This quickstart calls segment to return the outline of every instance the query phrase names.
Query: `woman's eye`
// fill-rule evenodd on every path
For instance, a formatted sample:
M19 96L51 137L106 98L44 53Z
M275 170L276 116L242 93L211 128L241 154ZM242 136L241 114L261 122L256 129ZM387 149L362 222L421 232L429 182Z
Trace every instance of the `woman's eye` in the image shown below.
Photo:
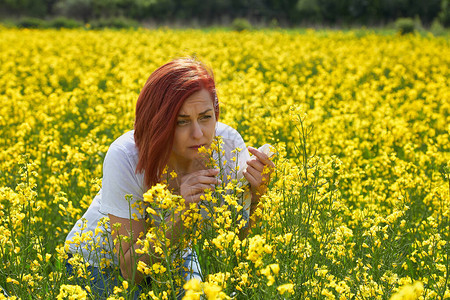
M210 115L206 115L202 117L201 116L201 120L207 120L212 118L212 116Z
M184 125L188 123L188 121L186 120L178 120L177 123L177 125Z

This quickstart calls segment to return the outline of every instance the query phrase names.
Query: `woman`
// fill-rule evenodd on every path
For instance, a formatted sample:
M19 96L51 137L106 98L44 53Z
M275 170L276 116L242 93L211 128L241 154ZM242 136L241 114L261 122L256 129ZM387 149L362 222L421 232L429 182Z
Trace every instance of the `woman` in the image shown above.
M250 184L252 194L250 214L252 213L265 189L270 174L263 172L264 166L274 166L265 154L251 147L247 149L242 138L236 130L217 121L219 116L219 106L212 72L199 62L189 59L180 59L164 64L150 75L137 100L134 130L124 134L111 144L104 161L103 170L102 188L82 218L77 223L67 237L68 253L80 253L85 261L89 262L92 280L91 289L105 297L116 283L111 270L118 266L121 274L126 280L140 284L144 278L136 268L139 259L149 264L151 258L147 255L137 256L135 251L141 247L136 242L140 234L146 232L145 214L134 205L143 201L143 194L152 186L161 181L164 169L168 167L168 173L175 172L178 179L169 181L169 188L184 198L187 207L192 203L198 203L205 190L216 184L222 183L218 178L219 170L206 168L199 151L200 147L209 147L215 136L222 136L226 160L230 162L235 154L242 168L246 168L243 174ZM186 280L195 277L202 279L194 251L185 255L185 266L189 266L191 272L183 274ZM180 238L183 228L180 216L176 216L175 221L165 236L174 242ZM112 241L119 236L127 236L129 240L122 239L114 245ZM235 148L244 149L238 154L232 153ZM68 271L76 274L72 267L68 262ZM250 158L249 152L255 156ZM227 169L231 166L221 166Z

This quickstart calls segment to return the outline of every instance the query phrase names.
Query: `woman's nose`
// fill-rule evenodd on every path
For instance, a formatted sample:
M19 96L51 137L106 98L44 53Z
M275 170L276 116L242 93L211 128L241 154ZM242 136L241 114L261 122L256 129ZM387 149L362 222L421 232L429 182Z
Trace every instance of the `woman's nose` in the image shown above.
M194 122L193 125L193 130L192 135L194 139L199 139L203 136L203 132L201 127L199 123L198 122Z

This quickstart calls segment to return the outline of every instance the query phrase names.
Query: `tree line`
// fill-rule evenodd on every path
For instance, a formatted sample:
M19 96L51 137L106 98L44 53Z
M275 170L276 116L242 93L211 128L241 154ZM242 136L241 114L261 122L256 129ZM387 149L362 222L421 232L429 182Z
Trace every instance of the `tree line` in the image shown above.
M207 25L226 24L237 18L244 18L253 22L264 24L278 24L288 26L307 24L348 25L356 24L363 25L383 25L404 17L420 19L426 25L438 19L445 27L450 24L450 0L313 0L0 0L0 9L2 18L34 17L47 18L62 16L87 22L94 19L105 18L123 17L139 21L150 21L158 23L182 22L189 23L196 22L200 25Z

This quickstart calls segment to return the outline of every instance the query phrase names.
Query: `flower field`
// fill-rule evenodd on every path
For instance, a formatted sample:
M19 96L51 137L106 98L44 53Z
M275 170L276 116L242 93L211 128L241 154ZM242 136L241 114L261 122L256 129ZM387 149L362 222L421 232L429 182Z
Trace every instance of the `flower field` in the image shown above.
M102 162L111 142L133 127L135 102L149 74L159 66L177 57L195 56L212 67L216 79L221 112L220 121L237 129L248 145L257 147L270 142L276 149L274 177L258 211L262 218L245 239L240 240L226 210L218 210L214 222L222 225L203 236L192 233L192 243L198 254L204 278L203 282L189 281L184 299L420 299L450 299L449 257L450 247L450 44L448 37L382 35L367 31L265 31L243 32L183 30L91 31L87 30L24 30L0 28L0 298L43 299L93 299L86 282L78 284L65 273L65 236L86 209L101 186ZM173 288L169 266L155 265L140 268L155 280L140 294L143 299L171 299ZM120 279L110 298L133 299L134 284Z

